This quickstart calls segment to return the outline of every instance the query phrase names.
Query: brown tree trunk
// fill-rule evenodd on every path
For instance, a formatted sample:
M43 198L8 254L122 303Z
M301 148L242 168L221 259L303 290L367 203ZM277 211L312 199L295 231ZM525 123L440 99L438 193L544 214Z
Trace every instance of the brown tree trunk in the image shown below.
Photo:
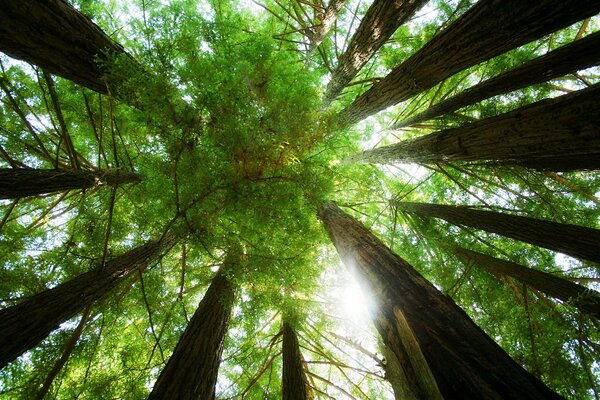
M393 205L406 212L412 212L423 216L441 218L452 224L469 226L478 229L484 230L559 252L575 257L600 263L600 230L586 227L543 220L527 217L473 209L467 206L438 205L434 204L401 202L394 202Z
M578 40L526 63L519 67L487 80L468 89L431 107L423 112L393 125L390 129L399 129L443 115L451 113L461 108L500 94L506 93L550 80L600 63L600 32L596 32L582 39Z
M577 284L557 276L530 268L510 261L499 259L488 255L465 249L457 246L454 251L463 258L469 261L473 261L487 269L492 275L507 275L550 296L554 297L572 305L581 311L600 318L600 293Z
M235 296L235 288L224 272L219 272L213 280L199 306L178 343L166 366L162 371L148 399L201 400L209 400L214 398L215 388L226 333L228 328Z
M332 102L387 40L391 37L398 28L403 24L421 7L425 4L427 0L375 0L370 6L353 36L347 49L339 58L337 67L332 74L331 80L327 87L324 97L324 101L327 105Z
M310 398L306 376L303 367L303 361L297 336L293 328L288 322L284 320L283 327L283 361L282 390L283 400L306 400Z
M85 189L95 187L101 185L107 185L115 187L127 183L139 183L141 179L140 175L136 173L123 172L68 170L44 170L21 168L13 168L11 169L0 169L0 199L13 199L76 189Z
M359 279L375 298L378 305L374 322L385 343L396 356L415 398L422 399L560 399L563 398L551 390L515 362L469 318L467 314L448 297L440 292L411 266L387 247L358 221L346 214L332 203L320 207L319 215L345 265L358 275Z
M470 10L437 35L422 48L358 98L340 114L341 120L348 124L355 123L388 107L405 100L431 87L458 72L569 25L577 21L594 15L600 11L600 3L596 0L544 0L534 1L512 0L480 0Z
M64 0L3 0L0 9L0 50L14 58L20 59L41 67L45 70L103 94L107 94L107 85L103 78L106 71L101 64L114 56L124 54L124 49L110 38L94 23Z
M174 240L169 236L160 241L152 241L127 252L94 269L56 287L25 299L17 305L0 310L0 368L2 368L45 338L62 323L80 311L86 306L105 296L112 289L129 275L158 257L173 244Z
M333 26L346 0L331 0L326 9L321 13L317 13L317 24L312 31L310 39L310 44L308 53L310 54L315 51L327 35Z
M349 157L345 162L381 163L412 162L423 164L452 161L488 161L505 165L515 165L538 169L554 171L567 171L600 168L600 100L600 85L595 85L586 89L556 98L544 100L495 117L484 119L465 126L436 132L424 136L371 150Z

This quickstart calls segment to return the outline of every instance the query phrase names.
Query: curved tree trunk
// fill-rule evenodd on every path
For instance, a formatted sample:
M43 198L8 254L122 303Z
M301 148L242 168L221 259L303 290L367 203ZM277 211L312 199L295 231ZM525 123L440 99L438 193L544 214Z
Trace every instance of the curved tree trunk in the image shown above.
M0 9L0 50L14 58L20 59L41 67L45 70L103 94L107 94L107 86L103 76L106 71L101 64L114 56L125 54L124 48L111 39L94 23L64 0L3 0Z
M162 371L148 399L199 400L209 400L214 398L215 388L226 333L228 328L235 296L235 289L233 285L223 272L219 272L215 277L174 350L165 367Z
M106 185L115 187L123 184L132 183L140 183L141 177L138 173L121 172L99 171L98 172L78 170L44 170L21 168L13 168L11 169L0 169L0 199L14 199L76 189L85 189L95 187L101 185Z
M399 129L443 115L451 113L461 108L481 101L488 98L547 81L600 63L600 32L596 32L582 39L578 40L530 61L519 67L487 80L437 104L416 115L393 125L390 129Z
M332 102L387 40L392 36L399 26L403 24L421 7L425 4L428 0L375 0L370 6L353 36L347 49L339 58L337 66L332 75L324 96L324 103L328 104Z
M105 296L112 289L132 273L156 259L174 243L174 239L168 236L161 241L152 241L129 251L96 268L60 285L28 298L14 306L0 310L0 368L2 368L22 354L35 346L61 324L79 312L86 306Z
M310 398L306 376L303 367L303 361L299 346L297 335L290 324L284 320L283 325L283 361L282 390L283 400L306 400Z
M600 319L600 293L554 275L527 267L513 262L496 258L488 255L458 247L454 251L461 257L469 261L473 261L479 265L483 266L489 272L494 275L500 274L509 276L548 295L568 303L582 311Z
M595 85L586 89L555 98L541 101L498 116L481 120L465 126L435 132L424 136L371 150L349 157L345 162L377 163L382 164L397 162L413 162L422 164L453 161L488 161L505 165L514 165L553 171L567 171L600 168L600 100L600 85Z
M600 2L593 0L544 0L534 1L512 0L481 0L462 16L432 39L421 49L355 100L352 104L340 113L340 119L347 124L355 123L388 107L396 104L432 87L443 80L458 72L557 30L568 26L577 21L594 15L600 11Z
M401 210L418 214L427 217L434 217L443 219L450 223L457 225L463 225L491 232L569 255L573 257L584 259L600 263L600 230L569 224L560 223L521 216L500 213L489 211L476 210L466 206L457 206L420 203L396 202L391 203Z
M467 314L448 297L440 292L411 266L387 247L358 221L346 214L333 203L320 207L319 216L346 266L357 273L362 283L376 299L378 306L374 322L386 345L396 355L414 397L420 399L560 399L563 398L551 390L515 362L469 318Z

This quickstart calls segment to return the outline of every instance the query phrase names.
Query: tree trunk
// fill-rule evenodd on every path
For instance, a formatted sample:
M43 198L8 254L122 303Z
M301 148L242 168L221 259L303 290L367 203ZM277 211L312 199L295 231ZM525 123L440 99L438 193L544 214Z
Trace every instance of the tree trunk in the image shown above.
M467 314L448 297L440 292L411 266L387 247L358 221L347 215L332 203L320 207L319 215L346 266L353 271L376 299L378 306L374 322L386 345L396 356L416 399L562 399L515 362L469 318Z
M306 400L310 398L306 376L303 367L303 361L299 346L297 335L290 324L284 320L283 327L283 361L282 390L283 400Z
M423 164L452 161L489 161L505 165L515 165L538 169L554 171L567 171L600 168L600 104L600 85L595 85L586 89L556 98L544 100L495 117L484 119L465 126L436 132L424 136L371 150L349 157L345 162L379 163L414 162Z
M454 251L463 258L469 261L473 261L487 269L491 274L496 275L500 274L509 276L546 294L570 304L582 311L600 319L600 293L577 284L557 276L530 268L510 261L499 259L488 255L465 249L457 246Z
M129 251L111 260L103 266L101 265L67 282L28 298L16 305L0 310L0 368L2 368L22 354L35 346L61 324L79 312L86 306L105 296L112 289L133 272L160 256L163 252L173 244L174 240L169 236L160 241L152 241Z
M44 170L21 168L12 168L10 169L0 169L0 199L14 199L76 189L85 189L95 187L101 185L106 185L115 187L127 183L139 183L141 179L140 175L136 173L122 172L98 171L98 172L78 170Z
M318 25L316 25L312 31L308 53L312 54L323 41L333 26L346 0L331 0L329 4L325 10L317 15Z
M327 105L332 102L387 40L392 36L399 26L403 24L421 7L425 4L427 0L375 0L369 8L353 36L347 49L338 59L338 65L332 75L324 96L324 101Z
M405 100L431 87L458 72L557 30L568 26L577 21L594 15L600 11L600 3L596 0L544 0L534 1L512 0L480 0L470 10L437 35L422 48L407 60L395 68L383 79L375 84L358 98L340 114L341 120L348 124L355 123L388 107Z
M547 81L600 63L600 32L596 32L582 39L578 40L526 63L519 67L487 80L468 89L455 96L445 100L414 116L393 125L390 129L398 129L435 118L442 115L449 114L461 108L481 101L488 98Z
M94 23L64 0L3 0L0 10L0 50L12 57L37 65L50 72L98 92L107 94L107 85L103 78L106 71L102 64L114 56L125 54L124 48L112 40Z
M494 233L566 254L571 256L596 262L600 262L600 230L591 228L536 219L528 217L472 209L467 206L436 205L423 203L393 202L393 205L404 211L416 213L423 216L441 218L452 224L468 226Z
M166 366L162 371L148 399L161 399L188 400L192 399L205 400L213 399L224 342L230 319L235 296L235 289L233 285L223 272L219 272L213 280L199 306L178 343Z

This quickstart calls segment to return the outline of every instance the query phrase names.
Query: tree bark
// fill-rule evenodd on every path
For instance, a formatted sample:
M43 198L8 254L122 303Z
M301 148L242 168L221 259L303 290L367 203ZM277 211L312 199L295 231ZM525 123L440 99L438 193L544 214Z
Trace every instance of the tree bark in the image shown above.
M219 272L213 280L210 286L157 381L148 399L201 400L209 400L214 398L215 388L226 333L228 328L235 296L235 288L224 272Z
M338 64L332 75L324 96L324 101L327 105L332 102L387 40L392 36L399 26L403 24L419 9L425 4L427 0L375 0L369 8L353 36L347 49L338 59Z
M303 367L303 361L299 346L298 338L293 328L288 322L284 320L283 325L283 363L282 386L282 395L283 400L306 400L310 398L306 376Z
M562 399L555 393L516 363L490 338L451 299L440 292L411 266L387 247L358 221L346 214L333 203L320 207L319 216L345 265L358 275L360 280L376 299L378 306L374 319L375 325L381 335L386 346L394 352L416 399Z
M174 243L174 239L169 236L160 241L150 241L115 258L106 263L67 282L28 298L16 305L0 310L0 368L2 368L22 354L35 346L61 324L82 310L83 308L101 298L133 272L157 258Z
M546 294L570 304L578 309L595 317L600 319L600 293L557 276L541 271L537 270L509 261L496 258L491 256L459 247L455 247L455 252L460 256L468 261L472 261L482 266L492 274L496 276L500 274L509 276Z
M345 162L377 163L382 164L397 162L413 162L422 164L453 161L486 161L506 165L514 165L537 169L553 171L568 171L600 168L600 118L600 103L598 99L600 95L600 85L595 85L586 89L555 98L541 101L498 116L481 120L465 126L439 131L424 136L371 150L349 157Z
M318 23L312 31L308 53L312 54L323 41L333 26L346 0L331 0L329 4L325 10L317 15Z
M547 81L600 63L600 31L590 35L530 61L515 69L508 71L465 90L457 95L447 99L414 116L393 125L390 129L398 129L435 118L442 115L449 114L461 108L481 101L488 98Z
M393 202L393 205L404 211L418 214L423 216L440 218L455 225L464 225L494 233L559 252L575 257L600 263L600 230L576 225L560 223L521 216L472 209L466 206L441 205L421 203Z
M80 190L95 187L101 185L106 185L115 187L123 184L132 183L140 183L141 177L138 173L122 172L70 170L53 170L18 168L12 168L10 169L0 169L0 199L14 199L76 189Z
M111 39L94 23L64 0L4 0L0 9L0 50L12 57L37 65L50 72L98 92L107 94L107 85L103 77L106 71L105 66L101 65L117 55L126 54L122 46Z
M339 114L342 122L349 124L355 123L388 107L405 100L431 87L458 72L557 30L568 26L577 21L594 15L600 11L600 2L593 0L542 0L538 1L506 0L480 0L466 13L441 32L407 60L395 68L383 79L375 84Z

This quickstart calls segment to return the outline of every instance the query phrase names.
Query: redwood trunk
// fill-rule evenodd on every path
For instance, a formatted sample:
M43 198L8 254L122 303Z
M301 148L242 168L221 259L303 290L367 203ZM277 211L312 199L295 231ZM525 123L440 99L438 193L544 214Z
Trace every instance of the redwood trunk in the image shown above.
M469 318L467 314L448 297L440 292L411 266L387 247L358 221L347 215L333 203L320 207L319 214L344 263L357 274L370 293L375 296L378 306L374 322L385 343L398 359L414 398L423 399L559 399L563 398L551 390L515 362Z
M12 57L23 60L38 66L54 74L70 80L98 92L107 94L107 87L103 77L105 71L101 64L113 56L125 54L124 49L110 38L94 23L64 0L3 0L0 9L0 50Z
M397 162L433 163L452 161L487 161L507 165L515 165L538 169L554 171L567 171L600 168L600 100L600 85L595 85L589 88L556 98L544 100L498 116L481 120L465 126L436 132L424 136L371 150L349 157L347 161L383 164Z
M496 276L499 274L509 276L550 296L561 300L572 305L581 311L600 319L600 293L554 275L541 271L536 270L510 261L500 259L487 255L458 247L454 250L458 255L468 260L473 261L487 269L491 273Z
M575 257L600 263L600 230L569 224L560 223L521 216L472 209L466 206L439 205L422 203L394 202L395 206L404 211L416 213L423 216L441 218L452 224L469 226L478 229L484 230L559 252Z
M188 400L192 399L205 400L213 399L225 336L228 328L235 296L235 287L223 273L218 273L211 284L194 315L178 343L166 366L161 373L148 399L159 399Z
M303 367L303 361L297 336L291 325L284 320L283 327L283 364L282 387L283 400L305 400L309 399L308 392L308 388L306 376Z
M420 50L393 70L383 79L375 84L366 92L360 96L347 108L341 112L340 117L345 123L355 123L388 107L405 100L431 87L458 72L557 30L568 26L577 21L594 15L600 11L600 3L596 0L544 0L534 1L512 0L480 0L470 10L437 35Z
M379 49L394 33L404 23L421 7L425 4L427 0L375 0L369 8L353 36L347 49L339 58L338 65L333 74L324 96L324 102L328 104L335 99L346 86Z
M398 129L435 118L442 115L449 114L461 108L494 96L548 81L570 73L596 65L600 62L600 32L596 32L582 39L578 40L526 63L521 66L478 84L456 95L433 106L421 113L393 125L390 129Z
M85 189L101 185L107 185L115 187L127 183L139 183L141 179L140 175L133 173L115 172L101 171L97 172L77 170L44 170L21 168L14 168L10 169L0 169L0 199L14 199L76 189Z
M333 26L346 0L331 0L325 11L317 15L318 23L314 28L310 40L310 44L308 53L310 54L319 47Z
M2 368L22 354L35 346L46 337L61 324L82 310L86 306L100 299L133 272L155 259L174 242L171 238L167 238L160 241L152 241L129 251L113 259L107 263L62 284L26 299L17 305L0 310L0 368Z

